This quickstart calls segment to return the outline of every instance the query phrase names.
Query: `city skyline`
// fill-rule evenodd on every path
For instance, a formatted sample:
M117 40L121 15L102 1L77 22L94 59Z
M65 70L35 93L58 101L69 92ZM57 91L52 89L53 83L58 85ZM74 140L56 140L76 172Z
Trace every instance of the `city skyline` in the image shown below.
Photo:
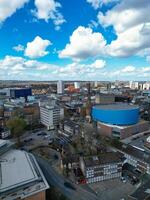
M35 80L39 81L50 80L108 80L125 80L150 81L150 46L149 42L150 28L150 18L149 16L150 2L146 0L78 0L74 1L56 0L12 0L11 3L7 0L0 1L0 45L1 49L0 54L0 80Z

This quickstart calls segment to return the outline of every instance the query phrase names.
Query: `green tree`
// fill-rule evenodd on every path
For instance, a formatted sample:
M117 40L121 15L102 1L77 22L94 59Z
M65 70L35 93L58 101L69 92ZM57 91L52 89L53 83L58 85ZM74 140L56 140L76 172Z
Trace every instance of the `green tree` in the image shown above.
M16 118L9 119L6 124L7 128L9 128L13 137L17 138L17 143L19 147L20 145L20 138L24 131L26 126L26 123L24 119L18 117L14 117Z

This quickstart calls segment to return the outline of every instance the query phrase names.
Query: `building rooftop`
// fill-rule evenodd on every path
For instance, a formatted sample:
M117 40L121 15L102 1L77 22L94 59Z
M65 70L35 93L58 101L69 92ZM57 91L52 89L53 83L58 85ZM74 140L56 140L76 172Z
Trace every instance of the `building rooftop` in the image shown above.
M108 152L110 153L105 153L100 155L92 156L90 156L84 157L84 159L86 167L89 167L98 165L102 165L106 164L115 163L122 162L120 156L118 156L118 153L112 152Z
M135 125L136 124L126 125L116 125L102 122L97 122L99 123L109 127L120 129L126 129L124 128L134 127ZM142 124L149 123L147 121L140 119L138 123L137 124L141 125Z
M1 161L1 166L2 178L0 188L0 192L3 192L9 190L13 188L20 187L20 186L36 180L38 179L38 177L34 168L33 167L28 154L25 152L17 150L12 150L6 153L2 156L1 157L2 163Z
M71 120L67 119L68 120L64 120L64 125L65 125L69 126L73 128L76 127L76 128L79 127L79 124L78 124Z
M132 194L129 196L136 200L146 200L150 199L150 181L148 181L148 182L141 186Z
M124 103L116 103L112 104L102 105L97 105L93 107L95 108L105 110L125 110L138 109L139 107L135 105L128 104Z
M123 145L119 145L117 148L121 151L134 157L147 163L150 163L150 153L149 153L142 149L135 146L128 145L122 144Z
M4 200L23 199L27 197L42 191L45 191L49 186L33 155L28 153L24 151L18 150L10 149L3 153L0 157L0 193Z

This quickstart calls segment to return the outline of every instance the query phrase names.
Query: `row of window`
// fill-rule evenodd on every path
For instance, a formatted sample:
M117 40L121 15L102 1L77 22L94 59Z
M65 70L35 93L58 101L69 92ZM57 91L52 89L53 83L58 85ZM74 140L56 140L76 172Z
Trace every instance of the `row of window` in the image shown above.
M96 177L88 179L87 183L92 183L105 180L110 179L116 178L121 176L121 173L114 173L116 174L111 174L109 175Z

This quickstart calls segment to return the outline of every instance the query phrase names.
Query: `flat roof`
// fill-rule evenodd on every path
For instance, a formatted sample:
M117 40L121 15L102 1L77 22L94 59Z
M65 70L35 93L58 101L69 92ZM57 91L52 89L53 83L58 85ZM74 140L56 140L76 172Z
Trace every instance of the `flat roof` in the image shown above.
M145 123L149 123L147 121L141 120L136 124L126 125L121 125L123 126L119 125L110 124L98 121L98 124L102 124L109 127L121 129L125 129L125 128L137 126L139 124L140 125Z
M107 164L112 163L116 163L121 162L121 160L119 156L118 157L118 153L114 152L110 152L106 153L94 156L88 156L84 157L84 159L86 167L89 167L99 165Z
M37 162L33 155L21 150L10 150L3 154L0 158L2 161L0 164L0 176L1 174L0 190L1 198L4 200L24 199L37 193L44 191L49 188L49 186Z
M138 109L139 107L135 105L128 104L124 103L116 103L112 104L102 105L97 105L93 107L95 108L105 110L125 110Z
M30 160L29 156L26 152L18 150L11 150L2 155L1 158L4 161L2 162L1 163L1 170L2 178L0 188L0 192L2 192L15 188L33 181L37 180L38 178L37 174Z
M142 150L135 146L127 145L121 144L123 145L121 145L117 147L116 148L121 151L136 158L137 158L137 159L150 164L150 153L149 153L144 150Z

